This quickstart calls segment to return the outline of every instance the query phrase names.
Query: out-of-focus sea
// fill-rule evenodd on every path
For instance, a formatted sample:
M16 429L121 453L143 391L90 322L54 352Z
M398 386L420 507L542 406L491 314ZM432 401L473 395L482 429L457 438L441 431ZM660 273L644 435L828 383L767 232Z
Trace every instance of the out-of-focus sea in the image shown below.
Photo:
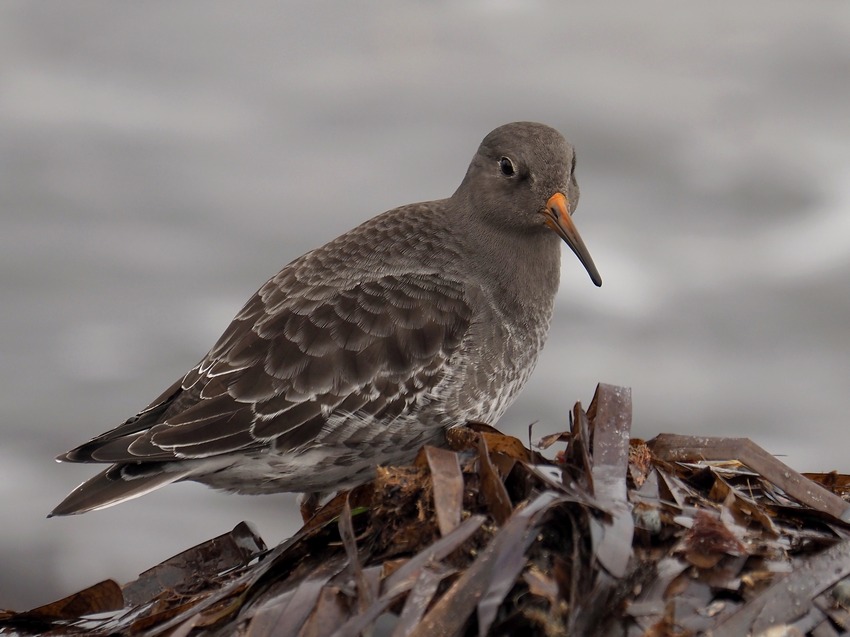
M226 496L193 484L179 485L105 511L48 521L45 514L93 470L85 466L55 464L54 455L120 424L202 357L250 293L288 261L384 209L453 193L483 135L499 124L520 119L543 121L561 130L577 146L582 199L575 220L605 280L597 290L572 254L564 252L562 283L548 345L530 384L500 425L521 437L535 420L535 436L564 429L572 402L588 402L598 381L629 385L634 391L634 436L650 437L662 431L749 437L799 470L850 469L850 4L772 0L739 3L478 1L468 2L113 2L36 3L13 0L0 5L0 570L0 608L25 609L110 577L123 581L183 549L251 519L269 543L279 542L300 525L294 496Z

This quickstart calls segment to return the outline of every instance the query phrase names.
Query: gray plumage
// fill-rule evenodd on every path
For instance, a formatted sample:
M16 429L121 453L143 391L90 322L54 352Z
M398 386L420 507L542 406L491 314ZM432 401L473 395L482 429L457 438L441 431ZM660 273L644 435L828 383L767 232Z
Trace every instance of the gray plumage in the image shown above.
M424 443L440 444L446 429L470 421L495 422L514 399L532 372L547 334L559 278L560 235L577 254L598 286L602 281L568 215L578 202L574 150L554 129L522 121L497 128L484 139L457 191L448 199L408 205L384 213L289 263L250 299L202 361L126 423L59 457L61 461L107 463L112 466L74 490L50 515L65 515L108 507L180 479L239 493L328 492L369 480L376 465L409 462Z

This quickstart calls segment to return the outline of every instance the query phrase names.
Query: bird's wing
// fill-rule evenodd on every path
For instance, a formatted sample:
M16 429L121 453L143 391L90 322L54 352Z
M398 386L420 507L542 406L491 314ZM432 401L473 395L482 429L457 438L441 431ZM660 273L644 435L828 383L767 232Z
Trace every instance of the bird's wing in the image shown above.
M423 399L446 374L473 317L462 283L436 273L385 275L344 288L301 283L286 268L252 296L207 356L144 411L119 427L66 454L61 459L86 462L133 462L201 458L273 444L280 451L310 444L319 434L344 437L346 432L328 432L328 417L332 414L384 418L398 416L417 400Z

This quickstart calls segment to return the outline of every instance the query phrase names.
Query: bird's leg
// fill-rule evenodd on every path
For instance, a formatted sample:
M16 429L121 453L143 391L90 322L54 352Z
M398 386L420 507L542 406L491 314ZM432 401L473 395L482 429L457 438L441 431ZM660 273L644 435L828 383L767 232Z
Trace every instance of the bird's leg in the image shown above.
M318 511L322 504L322 492L312 492L300 494L298 500L299 500L300 512L304 523L310 520Z

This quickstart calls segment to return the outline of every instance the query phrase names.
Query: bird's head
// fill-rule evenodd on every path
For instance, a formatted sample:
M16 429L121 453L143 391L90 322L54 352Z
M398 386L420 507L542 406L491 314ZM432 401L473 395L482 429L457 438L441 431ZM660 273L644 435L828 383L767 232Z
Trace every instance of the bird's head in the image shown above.
M482 215L482 221L489 226L519 233L553 232L563 239L583 264L595 285L601 286L601 277L571 217L578 204L579 190L575 177L575 150L557 131L546 125L530 122L514 122L495 129L484 138L456 195L470 200L475 214Z

